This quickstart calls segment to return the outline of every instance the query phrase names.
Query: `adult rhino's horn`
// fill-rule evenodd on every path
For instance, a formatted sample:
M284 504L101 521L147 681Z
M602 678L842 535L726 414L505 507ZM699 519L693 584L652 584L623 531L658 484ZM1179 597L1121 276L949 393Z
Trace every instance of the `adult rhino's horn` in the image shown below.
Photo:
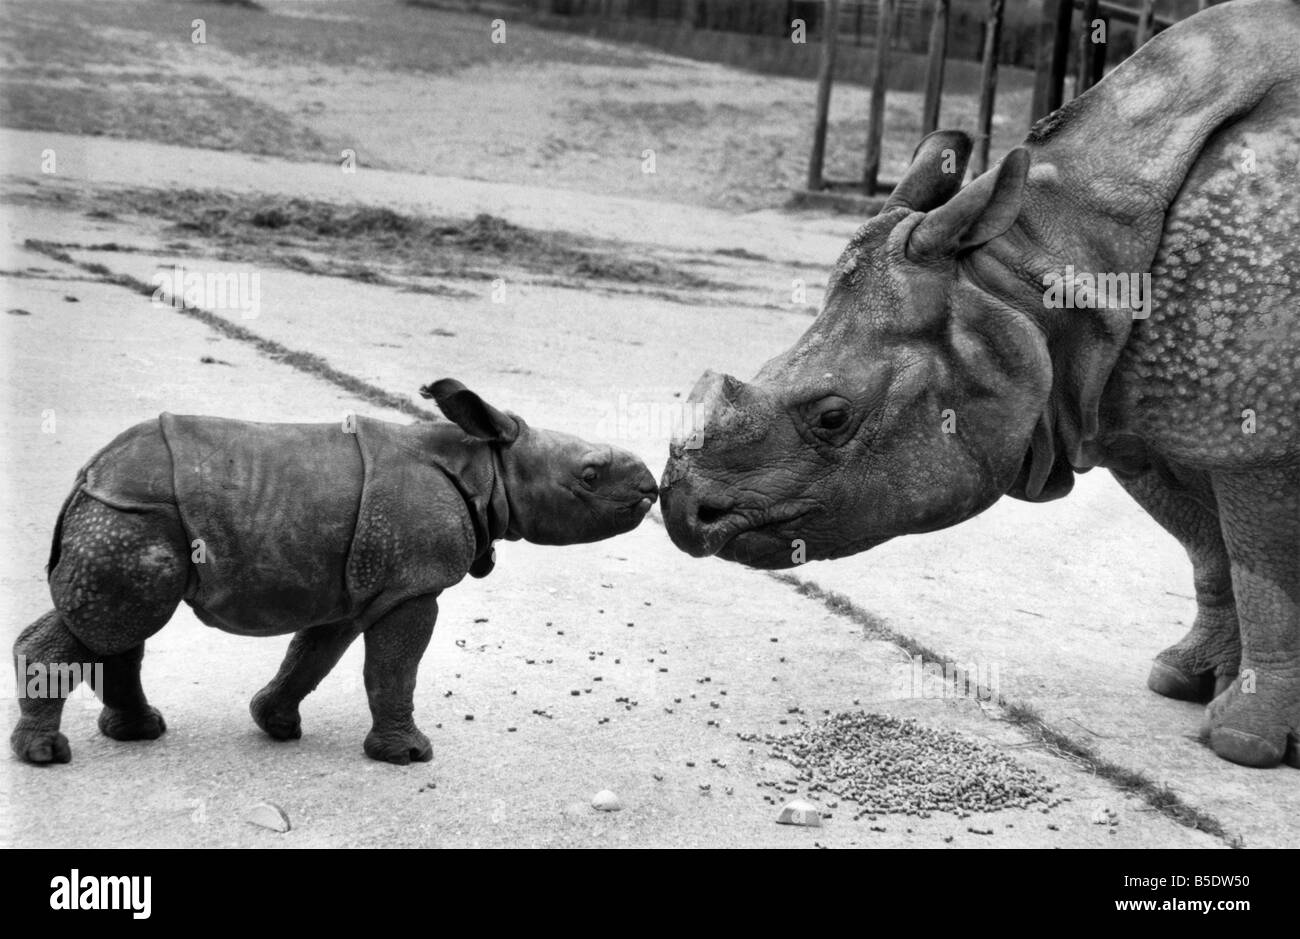
M687 399L689 403L700 405L706 413L712 414L725 408L740 406L746 394L746 384L730 375L707 370L695 384Z
M886 201L881 211L899 207L917 211L928 211L945 203L960 189L972 148L971 138L964 131L940 130L925 136L917 146L905 175Z
M739 441L762 435L766 413L762 398L752 387L730 375L707 371L692 389L688 401L702 418L703 426L694 428L697 435L702 432L707 436L720 434Z

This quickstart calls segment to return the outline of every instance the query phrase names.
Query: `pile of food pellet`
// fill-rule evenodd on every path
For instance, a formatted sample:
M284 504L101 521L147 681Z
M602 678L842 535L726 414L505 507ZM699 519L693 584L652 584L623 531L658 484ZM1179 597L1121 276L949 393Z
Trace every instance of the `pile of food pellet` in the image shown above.
M1045 812L1063 801L1050 795L1054 789L1042 775L1015 762L993 746L956 733L929 728L911 720L858 711L837 714L786 735L741 734L742 739L768 746L771 756L787 761L797 772L796 777L759 783L785 793L820 793L855 803L860 808L854 818L897 813L927 818L931 812L951 813L963 818L971 813L1013 808L1037 808Z

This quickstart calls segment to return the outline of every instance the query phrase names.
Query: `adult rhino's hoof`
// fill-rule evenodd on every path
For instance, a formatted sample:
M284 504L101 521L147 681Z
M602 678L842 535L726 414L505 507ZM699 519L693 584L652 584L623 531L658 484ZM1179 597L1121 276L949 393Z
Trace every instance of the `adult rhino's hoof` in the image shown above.
M1300 767L1296 754L1295 729L1289 728L1284 716L1287 711L1262 693L1244 693L1238 681L1207 707L1200 731L1201 737L1219 757L1241 765L1260 768L1272 768L1284 762Z
M407 765L412 762L426 762L432 760L433 752L431 744L425 735L417 730L394 733L379 733L373 730L367 736L364 742L364 752L373 759L400 765Z
M104 707L99 715L98 724L100 731L106 736L119 741L152 740L159 738L166 730L166 725L162 715L156 708L149 706L143 711L127 711Z
M57 730L51 731L24 727L21 720L11 735L10 742L13 753L21 760L34 764L69 763L71 759L71 750L66 736Z
M1195 675L1190 675L1172 665L1156 660L1153 664L1147 680L1148 687L1151 691L1169 698L1200 703L1208 703L1214 696L1216 682L1213 673L1206 672Z
M1271 739L1246 731L1241 731L1228 727L1211 729L1208 736L1209 744L1216 754L1222 758L1241 765L1260 768L1269 768L1279 765L1282 761L1286 750L1284 733Z
M282 741L299 739L302 735L300 715L296 707L289 709L277 705L268 689L263 689L256 694L250 703L250 712L257 726L271 738Z

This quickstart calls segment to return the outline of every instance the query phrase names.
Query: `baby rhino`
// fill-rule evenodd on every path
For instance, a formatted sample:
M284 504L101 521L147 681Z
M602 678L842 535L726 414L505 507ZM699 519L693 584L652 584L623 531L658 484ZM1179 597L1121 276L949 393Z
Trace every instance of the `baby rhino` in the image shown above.
M365 640L364 681L374 722L363 747L371 758L402 764L432 759L431 745L412 720L417 669L435 626L438 595L470 573L481 578L493 568L493 541L502 538L552 545L594 542L635 529L658 496L654 479L640 460L625 451L530 426L515 415L497 410L455 380L445 379L422 389L452 422L400 425L359 417L337 424L269 424L166 414L125 431L84 466L56 524L48 573L54 608L21 633L14 648L22 714L10 742L19 758L34 763L69 762L70 745L59 729L64 699L84 676L103 702L100 731L117 740L155 739L165 731L163 717L147 701L139 679L145 640L164 626L183 599L203 623L243 636L294 635L278 674L251 700L252 717L263 731L281 741L301 736L299 706L359 635Z

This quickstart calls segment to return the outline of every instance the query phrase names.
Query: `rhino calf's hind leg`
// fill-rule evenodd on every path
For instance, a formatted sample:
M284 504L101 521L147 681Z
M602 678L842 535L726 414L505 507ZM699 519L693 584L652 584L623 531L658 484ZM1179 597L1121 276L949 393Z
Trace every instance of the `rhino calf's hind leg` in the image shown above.
M373 721L372 728L364 742L364 751L370 758L404 765L414 761L432 760L432 747L426 736L418 730L413 720L414 696L419 662L431 638L437 615L437 595L429 595L406 600L365 631L365 653L364 678Z
M103 667L102 683L95 690L104 706L97 722L101 732L110 738L121 741L157 739L166 731L166 723L158 709L148 704L140 679L141 666L146 646L142 644L118 654L99 657Z
M25 629L15 641L13 653L19 700L20 718L10 737L11 749L16 756L27 762L41 764L70 762L70 747L66 737L59 730L64 703L83 676L80 663L93 663L94 655L68 629L58 610L51 610Z
M1223 538L1214 495L1208 480L1189 473L1184 485L1152 468L1138 475L1113 474L1119 483L1154 519L1183 545L1193 566L1197 611L1192 627L1181 640L1157 654L1148 677L1148 688L1163 696L1206 704L1229 686L1238 673L1241 647L1229 556Z
M1294 467L1216 475L1214 482L1229 556L1241 628L1242 650L1240 676L1208 706L1202 733L1219 756L1248 766L1272 766L1284 761L1300 769L1300 468Z
M98 724L104 734L118 740L156 739L167 729L160 713L148 704L139 680L145 640L164 626L183 597L189 571L188 545L174 508L164 504L130 511L111 507L79 491L69 501L59 522L59 537L53 548L50 590L56 607L19 635L14 647L15 665L58 677L40 697L27 696L20 702L21 718L11 737L11 747L20 758L37 763L68 762L71 752L59 729L64 700L79 681L87 680L104 705Z
M347 621L305 629L295 634L276 676L254 696L250 704L250 711L257 726L274 739L281 740L301 738L300 702L311 693L337 663L360 632L354 623Z

